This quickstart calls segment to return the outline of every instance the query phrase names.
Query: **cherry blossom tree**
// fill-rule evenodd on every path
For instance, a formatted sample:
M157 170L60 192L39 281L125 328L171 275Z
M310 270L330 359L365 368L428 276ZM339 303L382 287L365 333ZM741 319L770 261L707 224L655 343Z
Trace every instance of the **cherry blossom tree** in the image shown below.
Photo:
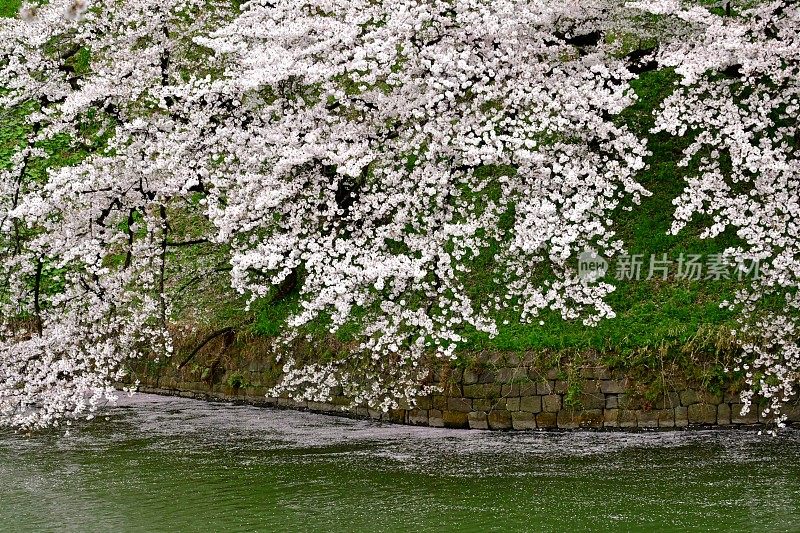
M193 147L201 132L170 109L176 104L182 70L197 60L191 37L220 22L224 10L208 10L208 2L145 2L85 4L79 0L74 2L54 1L41 6L24 5L18 19L0 19L0 107L29 107L26 137L12 156L10 167L0 171L0 353L0 423L31 429L55 423L62 417L94 412L100 402L113 399L113 384L122 377L122 361L146 353L169 353L172 348L165 327L171 308L164 286L169 227L168 210L194 208L187 200L198 177L188 162L195 158ZM90 154L73 165L49 168L45 179L33 179L27 170L32 163L48 156L40 146L55 138L69 139L70 149ZM78 73L76 58L91 54L91 71Z
M664 18L690 19L696 38L667 41L657 58L684 76L684 86L663 105L656 128L678 135L690 127L702 131L686 158L713 144L727 149L710 154L678 203L675 231L697 211L717 216L708 236L733 223L750 247L728 251L732 259L774 256L764 287L791 288L788 241L769 241L795 221L790 206L797 124L787 120L798 109L791 89L796 69L796 11L776 5L757 9L736 22L667 1L650 7L610 1L583 8L570 1L254 0L240 6L196 0L57 1L23 7L18 18L0 21L0 106L28 108L25 138L0 176L0 424L32 429L94 412L122 376L125 360L147 354L170 355L176 285L186 266L176 262L176 249L202 245L227 258L231 286L254 303L294 290L300 302L282 337L285 378L271 393L324 401L339 386L355 403L387 410L430 390L430 358L450 361L470 328L494 336L499 315L530 323L546 310L592 325L615 314L605 300L613 284L577 273L578 256L587 249L611 258L625 246L613 232L615 211L634 208L646 191L636 180L648 152L645 144L616 118L637 99L630 86L636 70L609 36L620 28L634 33L629 17L647 7ZM359 339L347 355L304 361L293 355L292 344L310 323L324 323L332 332L353 324ZM32 177L31 162L47 160L47 140L60 139L85 156ZM488 267L494 280L491 293L475 294L470 281ZM755 184L756 196L737 196L718 185L725 180ZM753 120L760 113L774 113L774 127L755 130ZM748 161L754 170L724 166L732 156ZM739 64L734 82L716 75ZM192 220L191 231L177 229L176 219ZM797 374L772 372L787 385ZM740 210L748 197L754 211ZM790 360L786 343L780 361Z
M289 320L293 330L324 315L333 331L351 320L358 320L362 341L353 354L330 362L301 365L288 354L283 383L274 390L309 399L327 399L333 386L341 386L356 402L386 409L397 406L398 396L412 402L428 370L421 362L426 352L451 359L465 325L493 335L497 327L492 317L511 306L522 321L534 320L542 309L558 310L565 319L583 317L587 325L614 314L602 298L614 289L607 283L577 277L577 255L590 247L610 257L622 247L611 229L611 213L622 201L635 202L646 192L633 178L643 166L644 143L612 119L635 99L628 82L632 77L623 60L613 58L599 36L612 17L559 2L285 2L254 4L227 26L198 41L229 63L224 77L207 85L235 102L235 113L224 110L227 124L209 139L226 159L210 172L209 216L219 229L218 239L232 242L232 284L256 297L264 296L302 268L302 310ZM497 276L494 293L482 302L467 290L473 263L489 255ZM555 281L537 284L533 272L538 264L546 264Z
M800 127L797 120L800 104L800 6L793 2L780 1L761 3L736 14L728 3L725 14L674 1L638 2L636 6L695 27L690 37L662 44L657 61L681 75L680 87L663 103L654 129L678 136L689 136L692 141L685 151L682 165L694 164L698 170L690 172L684 192L674 202L676 207L672 232L676 233L701 215L710 221L703 235L711 239L729 228L734 229L742 244L727 249L724 254L734 276L759 266L758 278L738 293L729 306L741 310L740 340L744 351L738 370L744 371L748 388L742 396L748 409L755 394L767 400L761 414L766 418L775 418L780 426L786 418L780 408L796 394L800 376L800 352L798 348L798 287L800 283L800 180ZM771 302L783 302L776 308Z

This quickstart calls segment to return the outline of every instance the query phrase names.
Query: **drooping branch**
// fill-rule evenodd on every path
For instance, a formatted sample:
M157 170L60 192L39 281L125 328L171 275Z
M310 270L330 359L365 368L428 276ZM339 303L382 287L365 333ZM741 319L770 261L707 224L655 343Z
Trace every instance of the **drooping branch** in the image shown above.
M226 327L221 329L220 329L213 332L204 338L192 351L177 367L179 371L188 364L208 343L221 336L234 334L235 330L231 327Z
M42 258L41 257L37 259L34 281L34 311L36 330L37 334L41 336L43 331L41 309L40 295L42 278L43 264Z

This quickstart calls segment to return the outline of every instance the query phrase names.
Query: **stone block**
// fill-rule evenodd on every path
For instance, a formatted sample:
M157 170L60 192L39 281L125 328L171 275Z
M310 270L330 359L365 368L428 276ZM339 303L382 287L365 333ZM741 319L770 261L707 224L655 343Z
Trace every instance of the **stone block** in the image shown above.
M553 382L553 393L558 394L564 394L568 391L569 387L569 383L565 381L557 380Z
M470 385L477 384L479 379L479 372L475 369L465 369L463 375L463 385Z
M457 383L447 382L443 384L443 394L448 397L459 397L463 396L462 391L461 385Z
M732 417L731 416L731 409L729 404L725 403L722 403L717 406L717 425L730 425Z
M520 407L521 399L518 397L506 398L506 409L509 411L519 411Z
M619 408L630 410L636 410L641 409L642 406L639 398L626 393L622 393L617 395Z
M554 393L554 381L547 381L545 382L538 382L536 385L536 395L548 395Z
M580 396L579 400L581 405L583 409L588 410L597 409L601 409L605 408L605 398L603 394L599 392L594 393L588 392L583 392Z
M339 395L340 396L335 396L331 398L331 403L338 406L343 407L349 407L352 403L352 399Z
M684 427L688 426L689 422L688 417L688 407L676 407L674 411L675 411L675 427Z
M745 414L742 414L743 403L735 403L731 405L731 421L733 424L742 425L754 424L758 423L758 410L757 406L752 406L749 412Z
M557 416L557 421L559 429L599 428L603 427L603 415L602 411L598 409L588 410L577 410L565 409L560 411Z
M489 363L496 366L501 366L507 363L507 355L501 352L497 352L490 355L488 359Z
M493 384L497 383L497 378L496 373L492 370L486 369L479 374L478 381L479 384Z
M502 385L501 395L504 397L516 397L534 395L536 394L536 387L534 383L526 382L528 383L522 383L506 384Z
M427 426L429 422L428 410L418 409L413 409L408 411L407 420L410 425Z
M546 412L558 412L561 408L561 396L554 394L549 395L542 397L542 410Z
M712 425L717 423L717 406L715 405L700 403L696 403L688 406L688 418L690 424Z
M512 420L511 413L506 410L494 410L489 412L488 419L489 428L494 430L501 429L512 429Z
M447 410L448 400L447 396L442 395L438 394L432 396L432 406L434 409L443 410L441 411Z
M477 411L488 411L492 409L494 404L494 400L490 399L482 398L472 399L473 409Z
M602 391L600 387L600 381L596 380L587 380L582 383L581 392L585 394L594 394L603 395Z
M553 380L557 379L560 373L559 369L553 368L554 369L549 369L546 374L547 379L549 380Z
M444 427L449 428L456 428L460 429L469 427L468 416L467 412L457 411L444 411L442 414L442 419Z
M618 396L615 394L605 395L605 409L615 409L619 407Z
M538 413L542 411L542 398L539 396L527 396L520 399L520 410L526 412L534 413Z
M622 380L603 380L599 382L600 390L605 394L617 394L624 393L627 389L627 382Z
M681 405L680 400L680 396L678 392L674 391L669 391L660 395L653 404L655 409L673 409Z
M434 427L444 427L443 412L437 409L430 409L429 412L429 426Z
M486 412L480 411L473 411L468 414L468 421L470 429L489 429L488 421L488 417Z
M623 428L633 428L637 427L637 412L634 410L624 409L620 409L618 416L618 427Z
M697 393L701 403L713 405L718 405L722 403L723 397L722 393L712 393L707 391L704 391Z
M416 403L415 404L415 408L423 410L427 410L432 408L432 401L430 396L421 396L415 398Z
M800 402L795 404L786 406L785 411L786 416L787 414L787 422L793 423L800 422Z
M536 417L533 413L525 412L513 412L512 415L512 425L513 429L518 430L528 430L537 428L536 421Z
M543 382L547 380L546 376L546 372L544 372L534 366L533 367L529 366L527 373L529 380L535 383Z
M675 428L675 413L674 409L663 409L658 411L658 428Z
M537 427L541 429L550 429L558 427L557 414L553 412L542 412L537 414L536 415L536 419Z
M308 409L313 411L326 413L327 412L332 412L336 410L336 407L332 404L325 402L320 402L308 401Z
M447 402L447 406L449 411L454 411L463 412L467 413L473 410L472 400L468 398L456 398L450 397Z
M523 378L527 379L527 370L521 367L504 367L498 369L496 373L496 382L501 383L513 383L514 381L518 381Z
M401 424L405 423L406 419L406 410L400 409L391 409L388 411L383 413L381 419L384 421L397 424Z
M279 397L277 400L277 405L280 407L294 407L294 400L284 397Z
M690 389L680 392L680 401L682 406L687 406L695 404L700 403L700 399L698 395L697 391Z
M595 379L602 380L608 380L612 379L612 375L611 371L607 368L603 366L599 366L594 368L594 375Z
M603 409L588 409L581 412L581 428L589 428L598 429L603 427L604 423Z
M568 409L563 409L557 413L557 423L559 429L576 429L580 427L580 422L579 418L575 416L575 411Z
M479 398L496 398L501 396L502 389L500 384L493 383L491 384L482 384L464 385L464 396L472 399Z
M642 428L658 428L658 411L652 411L636 410L637 423L637 427Z
M615 408L611 408L604 411L603 422L604 427L618 427L619 409Z

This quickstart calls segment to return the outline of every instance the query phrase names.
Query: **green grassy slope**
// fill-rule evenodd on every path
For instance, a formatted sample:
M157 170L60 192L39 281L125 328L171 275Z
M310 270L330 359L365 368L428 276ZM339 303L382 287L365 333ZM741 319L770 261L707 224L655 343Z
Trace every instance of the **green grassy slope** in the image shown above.
M16 15L21 5L21 0L0 0L0 17L12 17Z

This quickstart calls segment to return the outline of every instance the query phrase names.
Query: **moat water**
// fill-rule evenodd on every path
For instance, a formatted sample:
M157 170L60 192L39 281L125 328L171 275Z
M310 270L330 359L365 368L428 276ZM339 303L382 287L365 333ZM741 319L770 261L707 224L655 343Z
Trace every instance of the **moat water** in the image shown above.
M70 431L29 436L0 431L0 531L439 531L608 531L800 531L800 431L787 431L774 438L747 431L706 431L627 433L506 433L405 427L312 414L138 394L132 398L121 397L118 405L93 421L74 424Z

